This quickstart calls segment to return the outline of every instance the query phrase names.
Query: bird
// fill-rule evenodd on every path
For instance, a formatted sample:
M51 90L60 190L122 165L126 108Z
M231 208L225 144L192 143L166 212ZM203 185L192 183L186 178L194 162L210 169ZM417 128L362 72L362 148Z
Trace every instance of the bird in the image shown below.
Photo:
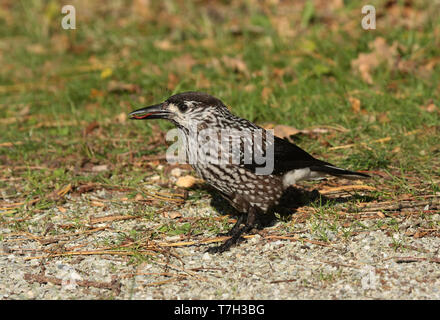
M221 100L204 92L190 91L173 95L161 103L138 109L129 113L129 118L135 120L166 119L175 125L182 141L181 146L185 158L202 179L217 191L238 211L238 219L227 235L231 236L222 244L208 249L209 253L221 253L228 250L242 239L242 235L250 232L258 223L265 214L274 210L287 189L302 180L319 179L328 175L350 179L369 178L368 174L343 169L325 161L317 159L296 145L249 121L233 114Z

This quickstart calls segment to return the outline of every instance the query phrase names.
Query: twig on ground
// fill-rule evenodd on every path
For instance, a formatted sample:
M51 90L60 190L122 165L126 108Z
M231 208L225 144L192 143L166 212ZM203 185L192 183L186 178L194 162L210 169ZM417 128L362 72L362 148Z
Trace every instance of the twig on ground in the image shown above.
M108 289L114 291L116 295L119 295L121 291L121 283L116 279L114 279L109 282L105 282L85 280L75 280L75 284L82 287L93 287L101 289ZM36 282L42 284L51 283L59 286L64 285L63 280L55 277L47 276L40 274L34 274L26 273L24 275L24 279L29 282Z
M424 261L438 263L440 263L440 258L435 258L417 257L391 257L384 260L387 260L394 259L396 263L407 263Z

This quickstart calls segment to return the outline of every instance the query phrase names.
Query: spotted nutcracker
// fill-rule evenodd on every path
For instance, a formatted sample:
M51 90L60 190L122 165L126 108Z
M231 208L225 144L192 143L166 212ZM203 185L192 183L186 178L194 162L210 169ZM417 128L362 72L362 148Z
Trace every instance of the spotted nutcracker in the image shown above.
M220 246L211 248L209 252L222 252L228 249L240 239L241 235L248 232L255 226L258 216L272 210L279 202L286 189L301 180L318 178L328 175L347 178L369 177L367 174L346 170L315 158L294 144L273 135L272 131L266 130L245 119L232 114L220 100L208 94L199 92L184 92L170 97L162 103L133 111L129 115L131 119L167 119L176 125L182 141L182 149L185 153L185 158L192 166L200 177L213 187L241 213L236 223L229 233L231 237ZM240 227L244 221L244 226Z

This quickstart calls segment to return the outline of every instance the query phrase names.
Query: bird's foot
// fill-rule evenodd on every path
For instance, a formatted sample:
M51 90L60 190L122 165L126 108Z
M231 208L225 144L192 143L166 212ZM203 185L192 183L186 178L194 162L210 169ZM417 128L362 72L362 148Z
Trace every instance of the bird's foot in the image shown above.
M232 237L224 242L224 243L218 246L208 248L206 251L207 252L211 254L220 253L222 253L229 250L231 247L239 242L244 240L245 239L239 236L240 237Z
M225 243L219 246L211 247L206 250L206 252L211 254L222 253L230 249L230 245L229 247L225 247Z
M236 228L235 231L233 227L232 229L226 232L222 232L217 234L218 237L231 237L237 232Z
M245 215L240 215L237 220L234 226L227 232L223 233L219 233L218 235L221 236L234 236L238 231L239 233L241 223L245 220L244 219Z
M230 236L230 238L225 241L222 245L214 247L209 248L206 252L213 253L221 253L229 250L232 246L241 241L245 239L240 236L244 233L248 231L248 229L246 226L242 228L236 228L235 226L228 232L228 236Z
M227 240L221 245L216 247L212 247L207 250L207 252L212 253L220 253L224 252L228 250L239 241L244 240L241 235L250 231L254 227L255 223L256 213L256 209L252 207L249 211L247 215L247 219L245 225L240 229L239 226L244 219L243 216L240 216L237 222L234 226L229 232L231 237Z

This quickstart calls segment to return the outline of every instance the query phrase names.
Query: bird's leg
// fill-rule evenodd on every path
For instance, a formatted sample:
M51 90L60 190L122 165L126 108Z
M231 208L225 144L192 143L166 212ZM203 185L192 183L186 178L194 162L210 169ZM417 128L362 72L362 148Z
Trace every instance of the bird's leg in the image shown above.
M254 227L256 220L257 209L255 207L251 207L248 212L246 221L245 225L241 228L238 227L241 222L243 216L238 220L236 224L232 229L233 233L231 231L231 238L226 241L221 245L216 247L212 247L208 249L208 253L221 253L230 249L230 247L236 243L240 238L243 233L247 233Z
M245 216L244 214L240 214L238 218L236 224L232 227L233 228L226 233L224 234L227 236L231 236L235 234L238 230L240 226L243 221Z
M255 207L251 207L247 215L247 219L244 227L243 228L243 232L246 233L250 231L255 225L257 218L257 208Z
M258 215L257 218L256 224L256 228L259 230L261 230L269 226L277 219L274 213L272 212L266 212L268 213Z

